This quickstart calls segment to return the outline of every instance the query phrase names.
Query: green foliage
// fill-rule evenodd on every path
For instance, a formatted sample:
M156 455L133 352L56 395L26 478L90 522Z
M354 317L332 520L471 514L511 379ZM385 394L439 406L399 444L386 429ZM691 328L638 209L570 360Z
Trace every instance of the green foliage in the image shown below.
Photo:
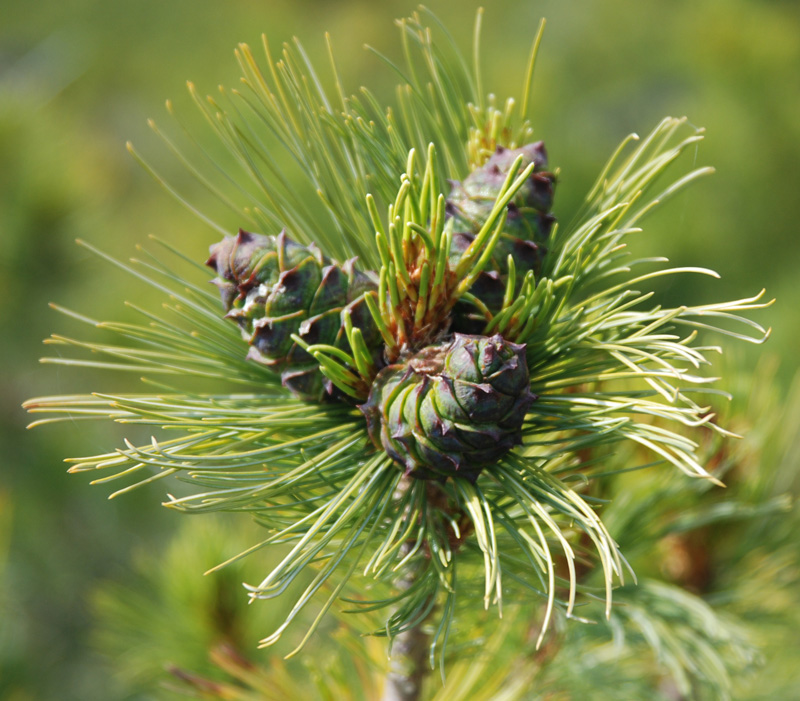
M59 411L70 412L73 417L79 412L88 417L101 411L108 415L112 412L114 417L124 422L134 421L143 425L146 431L148 426L152 426L154 431L159 431L159 441L156 446L143 444L143 449L135 450L125 447L122 451L128 451L130 457L134 458L134 462L126 462L124 454L111 453L106 458L113 462L108 466L114 468L114 462L125 469L133 468L141 462L144 467L136 469L144 473L153 466L164 466L167 460L164 456L164 444L168 441L162 439L159 427L165 426L169 429L187 430L195 433L191 439L197 439L197 451L195 455L202 455L201 450L216 450L219 446L218 442L215 446L214 441L233 436L242 442L232 454L237 455L243 451L245 445L261 444L262 440L268 440L267 436L275 432L277 428L286 426L285 415L270 417L274 419L263 424L253 423L255 415L263 417L263 404L267 402L280 408L282 399L278 397L277 392L263 391L262 386L274 384L274 379L253 369L248 363L243 363L241 354L234 360L234 353L230 353L229 359L222 363L218 362L220 347L227 346L230 352L235 346L240 354L241 348L234 334L227 333L210 321L210 314L207 321L201 322L193 320L187 321L186 311L179 301L174 312L168 312L168 318L161 317L154 323L172 327L180 316L184 321L186 332L175 339L165 337L171 344L174 339L174 345L168 346L164 354L157 345L163 343L161 338L156 342L156 335L142 336L150 347L143 346L138 349L129 348L126 341L120 341L116 347L102 343L90 349L94 351L98 350L112 359L107 363L100 361L104 365L112 365L116 367L121 364L120 359L125 357L127 366L140 373L146 368L146 374L152 377L157 373L164 376L158 381L162 384L157 387L147 387L152 393L133 398L112 396L89 399L81 399L76 402L69 397L60 402L53 402L49 406ZM191 393L204 389L197 382L187 383L180 381L185 369L189 369L204 385L214 377L222 379L226 386L230 380L237 381L246 388L246 395L241 404L236 404L240 397L230 398L227 393L231 391L227 386L223 387L220 394L199 398ZM309 210L318 213L306 215L314 228L328 228L316 223L330 216L323 203L314 208L315 197L314 182L311 182L302 201L303 207L309 205ZM257 466L263 463L263 459L257 454L249 457L253 462L248 466L243 463L249 458L242 458L241 471L234 468L231 472L241 472L244 476L236 488L243 487L240 494L248 495L247 488L242 485L245 478L252 482L265 473L258 473ZM183 464L183 456L189 454L193 448L186 452L187 446L181 439L177 443L173 453L168 453L170 462L164 474L175 468L180 470L200 463L188 459L188 465ZM299 411L300 416L308 425L312 424L316 426L319 420L330 421L326 426L333 426L339 419L330 415L308 414ZM231 481L223 479L223 471L219 470L216 474L197 474L197 478L191 478L194 483L201 482L206 478L213 480L214 491L222 484L229 486ZM391 179L391 186L386 184L383 197L390 202L394 196L397 181L396 176L400 171L395 163L395 169L392 173L387 170L386 182ZM287 464L290 472L297 463L284 452L278 450L265 454L277 456L274 464L282 470ZM559 475L581 479L576 476L578 471L565 460L560 463L557 460L550 464L553 470L562 470ZM168 401L172 403L168 416L163 405L164 382L168 382L181 386ZM579 450L585 443L579 441L584 423L579 422L572 425L577 434L573 433L566 445ZM628 411L632 399L629 394L615 394L616 402L613 410ZM624 469L628 466L639 463L633 462L624 467L605 465L601 468L592 466L582 470L584 474L601 474L613 469ZM683 451L691 455L692 446L682 438L669 437L669 446L676 445ZM219 342L212 348L198 344L196 340L198 334L201 338L207 333L216 337ZM211 423L217 415L220 419L215 427L208 433L209 443L203 443L205 431L210 426L203 420L205 416L212 416ZM208 501L209 508L218 508L222 505L218 494L212 494ZM539 427L534 427L536 431L541 431L540 441L549 445L552 438ZM247 425L247 430L237 433L236 430L225 433L226 421L229 428L232 424L237 428ZM100 333L116 332L120 330L118 326L104 325ZM235 508L245 508L246 499L240 500L238 504L234 498L229 503ZM375 259L375 250L365 245L364 254L365 260L370 255ZM469 166L459 166L451 165L452 171L466 173ZM399 161L407 156L399 147L393 157ZM128 328L125 333L140 335L146 333L139 329ZM363 207L363 199L353 198L353 208ZM516 572L517 563L512 563L506 567L506 571ZM507 545L516 549L520 544L507 538ZM542 447L531 448L531 454L541 455ZM173 290L181 295L185 295L181 283ZM197 288L203 288L199 277L194 277L191 282L197 281ZM186 422L176 419L177 415L183 413L187 418ZM598 512L607 520L604 507L598 507ZM307 452L309 446L302 444L298 452ZM312 230L307 239L315 238L319 235ZM647 380L652 380L657 383L661 383L661 378L648 377ZM152 329L147 329L146 322L139 328L145 328L147 333L153 334ZM482 558L484 553L475 551L477 561ZM539 565L542 572L547 569L546 561ZM551 536L551 545L558 546L555 536ZM208 310L218 314L219 310L209 305ZM423 149L427 144L421 142L419 153L423 153ZM659 400L657 410L662 411L663 402ZM332 244L332 248L338 245L344 245L337 240ZM132 431L138 433L136 426L127 426ZM568 536L572 535L562 526L562 532ZM554 507L547 503L544 508L548 511ZM576 403L585 402L587 397L581 397ZM340 205L338 201L334 205L346 209L347 205ZM249 392L252 387L257 387L258 391L254 393ZM604 427L614 426L614 422L607 422ZM363 208L361 212L362 221L366 221ZM546 580L538 588L545 590ZM286 488L283 493L288 495L292 489ZM188 394L184 393L185 385L190 389ZM558 436L558 441L564 441L564 436ZM342 477L342 471L332 473ZM341 221L345 220L348 215L341 215ZM578 487L577 492L582 493L583 487ZM627 556L626 545L622 543L624 551ZM603 672L608 672L608 665L605 665ZM260 217L259 213L253 213L254 218ZM569 519L564 517L564 524L569 523ZM237 203L236 212L242 211ZM257 412L256 405L260 406L262 410ZM297 512L292 513L287 512L291 516L296 516ZM239 135L246 132L240 128ZM348 191L345 195L349 197L352 193ZM704 465L703 460L698 460L699 464ZM763 586L769 586L768 579ZM361 194L368 189L363 187ZM316 495L325 493L319 490ZM598 414L602 415L602 410L598 410ZM480 591L478 599L484 593ZM464 147L459 143L459 150ZM140 364L145 357L144 365ZM128 360L136 360L129 364ZM214 384L214 392L218 388ZM332 491L329 484L327 490ZM517 316L517 321L523 317ZM777 571L782 571L779 565ZM549 451L556 452L550 447ZM241 418L241 423L236 423Z
M509 609L502 621L489 621L471 606L463 604L457 623L473 631L472 642L453 648L447 657L447 684L435 677L429 680L425 699L603 699L613 688L615 698L634 700L644 698L743 699L791 696L795 687L792 660L796 630L785 623L795 621L800 602L795 584L800 560L793 535L798 511L786 516L791 502L781 491L796 472L796 457L790 450L800 424L797 402L783 403L774 389L773 370L764 365L754 373L742 369L734 375L746 385L763 388L748 401L713 400L730 424L748 428L745 439L731 443L706 432L700 450L704 461L716 462L729 481L729 496L721 503L707 481L686 482L680 474L665 472L649 477L645 471L623 472L605 482L605 520L643 578L637 584L617 589L608 621L589 601L579 611L595 621L594 625L574 625L559 616L546 644L536 651L540 604L527 603ZM211 664L198 657L192 667L182 669L183 688L198 697L242 699L284 697L327 698L308 687L306 674L292 674L303 658L279 665L276 658L258 660L245 648L212 648ZM347 697L362 690L377 697L387 668L382 646L347 633L349 617L334 607L333 618L343 622L328 645L328 656L321 660L316 641L310 642L318 688ZM102 586L102 601L117 602L104 610L104 626L118 630L119 617L113 608L127 601L138 602L138 623L169 609L175 626L184 615L197 620L197 612L178 599L153 604L173 588L161 584L149 598L136 595L127 587ZM176 550L209 554L190 523L174 546ZM171 637L157 634L158 625L137 625L135 635L161 645ZM247 534L232 535L215 521L212 530L223 533L224 550L246 541ZM638 457L625 452L607 458L611 466L626 465ZM188 648L173 637L173 653L162 647L162 660ZM151 581L164 576L144 561L140 566ZM767 473L759 467L771 460L778 470ZM347 689L347 677L359 679L358 689ZM255 632L257 628L249 616L239 622ZM131 630L117 639L120 647L135 634ZM598 575L584 569L581 576L591 583ZM349 669L353 661L364 666L356 673ZM252 560L236 565L253 568Z
M167 506L185 511L251 511L270 534L257 546L291 543L288 553L250 593L253 599L271 599L283 593L310 564L318 571L284 621L262 644L272 645L319 591L330 586L328 597L296 652L348 586L357 571L379 585L356 609L390 609L377 633L394 636L419 624L435 610L439 623L431 639L431 656L442 656L462 598L470 599L476 572L483 571L483 589L473 593L487 607L539 595L546 599L539 645L558 605L571 617L581 589L577 565L587 559L602 572L606 616L610 615L614 583L624 578L624 558L593 503L591 478L603 476L579 455L632 441L692 476L715 478L698 462L697 443L668 426L717 429L707 407L696 403L687 387L708 382L698 371L711 348L696 344L698 329L711 329L759 343L767 332L735 313L759 308L759 297L727 303L669 309L649 305L650 294L632 289L652 278L696 269L664 269L630 278L631 266L661 262L656 258L624 263L624 241L645 213L709 169L698 169L674 179L654 197L650 191L659 176L700 136L682 134L686 120L667 119L619 162L625 142L602 173L574 224L553 233L540 276L528 272L516 297L508 293L498 314L488 312L486 332L501 331L508 340L526 343L532 390L539 396L523 427L523 445L500 459L476 485L458 478L439 487L402 480L390 457L368 445L364 419L346 404L309 405L286 396L268 370L248 361L213 297L188 276L166 266L158 255L118 266L168 294L174 301L161 313L138 309L144 324L99 323L69 311L72 317L118 337L118 344L85 342L55 335L50 342L91 351L110 361L50 357L49 362L143 372L159 379L161 392L134 395L68 396L30 400L26 408L67 418L104 419L160 428L166 437L75 461L71 471L107 470L102 482L144 473L138 485L174 475L202 489L187 496L170 496ZM445 314L470 288L490 259L505 224L506 206L536 168L517 157L484 224L450 271L450 230L444 226L443 176L459 175L456 143L465 155L471 129L483 128L459 93L462 59L444 61L416 16L400 24L409 77L398 90L402 120L392 123L393 107L382 111L385 129L356 129L357 99L333 111L310 64L285 51L281 62L271 62L274 87L270 88L246 47L239 47L246 83L261 102L247 105L291 151L325 204L323 216L313 220L287 186L281 200L266 183L283 183L261 138L229 115L204 111L219 137L260 186L266 200L245 211L250 223L273 227L280 220L303 240L336 224L340 236L320 235L319 242L336 253L365 253L370 222L375 225L381 267L378 303L369 307L383 333L392 323L401 353L429 344L427 312L441 308ZM362 368L350 329L351 356L331 346L307 346L298 335L291 337L316 358L323 373L346 393L359 394L347 377L371 379L373 370ZM401 183L384 230L369 196L364 201L369 214L347 203L342 190L365 197L367 186L383 198L398 174ZM184 376L238 382L254 392L231 394L172 389L163 383ZM413 149L405 154L415 135L431 141L423 176L416 173ZM427 83L417 84L415 61L428 66ZM404 571L413 572L413 583L392 593ZM724 327L738 323L755 330L753 338ZM375 182L359 179L365 171L376 175ZM587 486L572 488L568 481L578 478Z
M105 581L93 593L94 610L102 624L95 636L95 645L110 658L122 661L115 670L120 682L129 690L161 696L166 688L182 691L179 681L191 681L207 696L262 699L321 698L322 678L330 692L336 679L341 690L356 677L361 680L362 697L347 693L341 698L374 698L369 691L382 657L379 651L365 668L362 655L350 655L343 625L331 621L323 632L337 643L332 647L323 645L322 639L309 646L310 657L286 663L279 659L289 648L285 641L267 660L264 654L253 657L254 648L264 629L280 623L281 607L249 607L241 594L241 580L257 576L261 558L251 558L226 569L210 572L204 577L199 575L259 536L257 525L216 515L200 520L185 520L171 541L156 552L136 552L134 559L134 576L123 582ZM243 682L255 688L252 693L236 692L228 676L240 672ZM303 583L299 581L290 586L289 596L299 593Z
M325 89L299 40L284 46L277 59L264 36L261 41L267 70L262 69L249 45L240 44L236 53L242 72L242 88L203 99L190 82L189 92L217 136L234 157L236 171L217 165L187 131L188 146L182 147L151 124L167 145L211 194L237 213L245 225L266 231L286 227L290 235L301 242L318 244L330 256L341 259L357 255L370 268L377 263L376 252L370 244L374 234L363 197L370 192L384 207L395 200L396 183L411 147L424 154L433 141L445 160L445 172L454 177L468 173L465 145L474 129L482 130L486 119L497 123L496 109L482 107L485 98L478 92L479 76L471 72L448 33L425 8L398 23L406 65L401 67L379 54L402 79L396 93L396 107L387 110L367 87L356 95L346 96L335 63L330 37L327 41L330 66L334 79L334 96ZM304 185L289 177L272 153L278 144L287 150ZM500 121L508 128L513 112L513 101ZM535 52L525 74L527 95ZM197 207L180 198L193 212L209 222ZM190 147L200 162L200 167L183 152ZM427 21L431 21L439 32L436 44ZM159 174L147 166L156 179L172 191ZM529 133L529 125L523 121L520 132ZM476 53L479 40L479 25L476 29ZM235 201L227 192L235 191Z

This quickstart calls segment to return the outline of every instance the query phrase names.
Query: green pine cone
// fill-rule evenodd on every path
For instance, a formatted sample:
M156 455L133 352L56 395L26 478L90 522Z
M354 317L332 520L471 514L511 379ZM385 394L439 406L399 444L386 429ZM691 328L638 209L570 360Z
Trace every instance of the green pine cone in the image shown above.
M556 220L549 212L552 206L556 177L546 170L547 158L544 144L540 141L515 149L498 148L485 165L475 170L462 183L454 182L447 203L447 215L453 221L454 233L450 254L451 265L455 266L487 219L511 166L519 155L524 155L522 167L535 163L534 172L508 205L506 224L492 255L491 266L484 270L470 292L480 299L493 314L501 308L508 270L507 258L510 254L514 261L518 290L526 273L531 270L538 274L546 249L544 245ZM458 303L453 312L453 331L465 333L481 333L486 322L470 304Z
M451 191L447 201L447 213L454 221L454 231L476 234L484 224L505 181L507 173L518 156L523 155L523 168L533 163L535 167L534 171L509 204L506 223L504 229L504 237L513 237L534 243L540 246L546 241L555 220L549 213L552 206L556 178L554 174L546 171L547 156L543 141L538 141L513 150L499 147L486 164L475 170L461 182L453 182Z
M250 346L248 358L272 367L281 374L283 384L300 398L320 401L326 392L333 394L333 388L319 370L319 364L290 337L294 333L308 343L340 346L347 344L342 315L349 312L354 326L360 329L367 345L379 357L383 341L364 301L364 293L376 287L368 277L354 269L352 260L340 265L324 257L315 245L303 246L289 239L283 231L276 237L260 235L241 230L237 236L228 236L211 247L207 264L216 270L218 277L212 281L220 290L227 317L236 321Z
M411 477L444 480L450 476L457 475L475 481L484 467L495 462L521 441L521 427L528 409L536 397L531 392L524 345L510 343L498 335L487 337L456 334L450 343L428 347L401 364L388 366L378 374L366 403L360 407L366 417L370 436L376 447L384 449Z

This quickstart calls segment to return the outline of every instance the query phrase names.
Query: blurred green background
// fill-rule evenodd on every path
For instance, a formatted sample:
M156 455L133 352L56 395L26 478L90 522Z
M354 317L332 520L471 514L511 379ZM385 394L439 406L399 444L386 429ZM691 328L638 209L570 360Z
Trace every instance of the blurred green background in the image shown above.
M11 699L141 699L116 679L107 661L92 646L92 591L101 578L128 579L133 554L157 550L176 528L179 517L160 508L161 488L145 489L108 503L108 487L89 487L84 476L68 477L60 460L114 445L118 436L76 424L26 431L21 402L30 396L119 388L124 379L38 365L42 337L75 327L46 306L51 300L101 319L125 316L121 300L151 294L73 244L77 236L123 258L151 233L158 233L200 259L217 236L170 200L124 150L127 139L159 163L159 146L146 125L147 117L164 117L163 100L172 98L178 110L191 110L183 81L191 78L203 92L237 82L239 73L231 51L240 40L257 46L263 31L275 45L297 34L313 58L324 55L323 33L330 30L347 92L366 82L388 94L395 77L362 47L365 41L393 55L398 43L392 20L415 9L411 2L324 1L95 0L1 0L0 5L0 325L0 349L5 365L1 392L3 462L0 471L0 697ZM800 6L795 0L678 0L668 3L610 0L601 3L495 0L487 9L484 24L484 81L502 97L517 92L523 63L540 17L548 18L534 88L534 126L562 173L554 212L567 223L607 157L628 132L646 133L664 114L685 115L709 135L697 154L697 163L718 169L666 207L635 242L636 252L668 256L674 263L712 267L723 279L685 279L662 290L666 303L706 302L750 295L764 287L779 301L757 318L774 332L765 348L740 349L749 364L764 352L781 357L779 377L785 385L798 367L796 349L800 343L800 242L797 235L800 204ZM468 51L477 2L429 3ZM174 182L187 177L176 166L165 165Z

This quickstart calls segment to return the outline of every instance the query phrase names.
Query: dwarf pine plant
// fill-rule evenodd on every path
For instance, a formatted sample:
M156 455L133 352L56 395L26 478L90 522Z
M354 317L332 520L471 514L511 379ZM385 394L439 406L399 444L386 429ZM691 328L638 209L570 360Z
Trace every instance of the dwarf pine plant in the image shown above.
M161 310L140 309L141 323L99 322L58 307L117 341L51 337L60 352L46 362L135 372L146 377L140 393L57 396L30 400L27 410L48 415L34 424L79 418L151 426L153 440L70 461L72 473L96 472L98 482L123 481L114 496L155 480L178 479L192 485L188 496L169 496L165 506L185 512L245 512L263 527L264 538L227 562L281 545L282 556L260 581L246 584L251 599L272 599L306 581L284 621L261 642L275 644L297 618L307 625L297 654L333 605L373 623L370 633L389 637L392 660L384 698L419 699L425 674L438 662L445 676L449 645L475 644L480 632L465 624L477 607L498 613L536 601L536 647L544 645L554 620L575 618L563 635L582 625L581 607L600 598L605 617L614 617L614 589L636 580L604 517L603 483L613 474L659 463L693 478L720 483L698 453L700 431L727 436L710 409L709 333L759 343L769 334L742 314L763 307L762 294L722 303L664 308L647 288L656 277L715 273L702 268L669 268L664 258L630 259L625 241L661 203L712 169L680 170L680 156L703 138L685 119L666 118L645 138L627 137L602 170L581 211L552 213L559 177L541 140L535 140L529 114L531 82L542 29L520 71L521 94L503 101L484 93L479 60L480 12L476 24L473 61L467 60L435 17L423 9L398 23L404 60L399 66L377 52L400 79L392 102L384 105L367 87L349 96L330 52L329 81L317 72L298 41L275 54L265 39L260 52L241 44L235 52L243 73L239 88L205 98L188 86L208 128L200 136L176 118L177 130L153 129L208 194L231 212L219 222L168 184L131 146L131 151L161 184L217 233L205 266L156 238L157 250L129 263L114 260L87 243L81 245L164 293ZM223 161L212 157L211 138L229 153Z

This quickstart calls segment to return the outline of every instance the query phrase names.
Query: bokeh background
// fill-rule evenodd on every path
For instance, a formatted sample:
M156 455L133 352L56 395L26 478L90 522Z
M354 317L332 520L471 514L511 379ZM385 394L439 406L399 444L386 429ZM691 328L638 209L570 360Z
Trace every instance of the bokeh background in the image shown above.
M0 498L0 699L150 699L116 676L94 632L98 581L131 579L133 559L158 552L178 526L179 517L160 508L161 488L145 489L108 503L108 487L89 487L85 476L67 476L61 459L111 445L118 436L76 424L26 431L21 402L30 396L118 388L129 380L38 365L44 336L75 327L47 306L51 300L98 318L124 318L121 301L151 294L73 244L78 236L121 258L134 254L136 244L155 232L200 258L216 236L163 193L124 150L127 139L161 164L160 147L146 125L147 117L164 118L164 100L171 97L178 110L192 110L183 83L191 78L203 92L237 83L239 72L231 51L240 40L257 46L264 31L275 45L297 34L313 58L324 56L323 32L331 32L339 66L351 93L363 82L388 94L395 78L362 47L365 42L395 54L398 40L392 20L415 9L411 1L211 0L0 0L0 352L2 356ZM646 133L663 115L686 115L709 134L695 156L698 165L714 165L718 171L666 206L634 244L638 252L668 256L674 263L714 267L723 279L685 279L661 290L667 303L711 301L753 294L765 286L778 303L757 317L774 332L766 347L737 349L743 363L755 364L762 353L780 359L777 382L787 387L796 370L800 331L800 236L800 4L793 0L676 0L670 3L629 0L582 2L492 0L484 18L484 79L501 97L517 91L523 63L540 17L548 20L535 78L533 124L562 173L554 213L567 222L607 157L628 132ZM429 2L468 51L477 2ZM180 184L186 175L163 159L170 178ZM141 568L159 568L156 556Z

